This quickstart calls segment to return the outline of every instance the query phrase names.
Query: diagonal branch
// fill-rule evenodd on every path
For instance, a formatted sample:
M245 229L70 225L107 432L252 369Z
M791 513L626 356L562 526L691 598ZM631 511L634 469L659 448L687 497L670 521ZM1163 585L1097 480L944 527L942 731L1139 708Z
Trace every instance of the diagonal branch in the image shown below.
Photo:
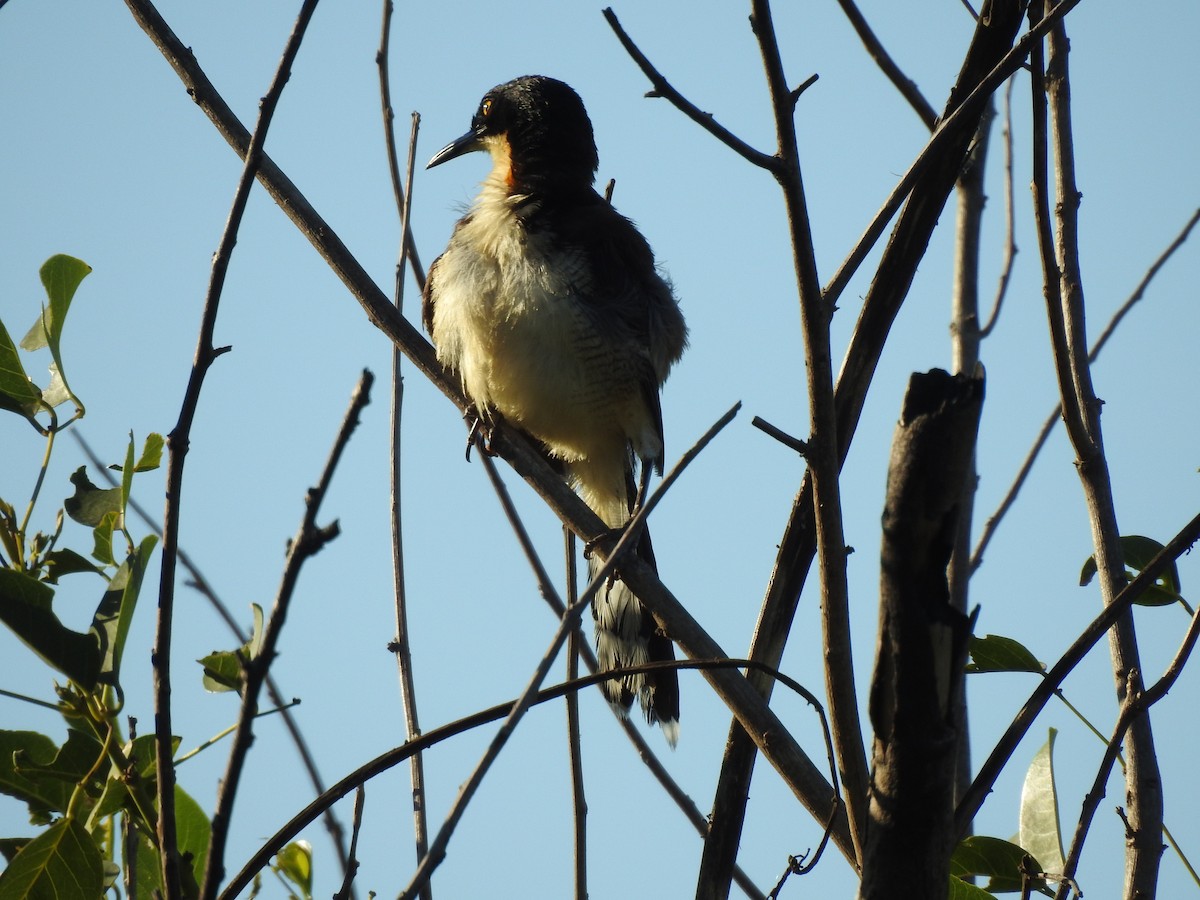
M931 131L937 126L937 114L921 93L915 82L906 76L888 53L871 28L853 0L838 0L838 2L867 51L880 69L912 107L925 126Z
M278 167L264 156L259 172L260 182L348 288L370 319L439 390L464 410L467 405L458 385L441 367L430 344L398 312L329 226ZM717 668L704 672L705 676L804 806L824 822L834 790L741 672ZM570 489L526 437L506 427L496 428L495 448L573 532L588 541L608 532L601 520ZM246 132L191 55L148 0L125 0L137 20L181 78L189 92L237 153L246 148ZM622 576L687 655L696 658L727 658L723 650L675 598L651 568L634 560L622 563ZM845 855L853 854L844 817L835 821L832 838Z

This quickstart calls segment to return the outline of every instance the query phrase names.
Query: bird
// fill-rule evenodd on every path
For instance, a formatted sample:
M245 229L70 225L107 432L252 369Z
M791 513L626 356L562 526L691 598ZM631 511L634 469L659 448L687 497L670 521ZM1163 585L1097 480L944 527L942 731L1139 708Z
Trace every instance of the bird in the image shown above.
M688 330L671 284L658 267L651 247L636 227L594 189L598 158L592 125L580 96L569 85L551 77L533 75L510 80L484 93L467 132L433 155L427 169L474 151L488 152L492 166L468 212L457 222L445 250L430 267L423 294L422 317L442 365L458 378L480 424L487 428L500 418L535 438L589 508L614 532L626 526L654 471L661 475L665 455L660 389L687 345ZM672 642L618 574L599 588L592 606L600 672L674 658ZM679 686L674 668L602 681L605 697L621 716L627 715L636 696L649 724L658 723L673 748L679 735ZM655 565L649 534L644 530L635 547L638 558ZM600 563L589 553L593 579Z

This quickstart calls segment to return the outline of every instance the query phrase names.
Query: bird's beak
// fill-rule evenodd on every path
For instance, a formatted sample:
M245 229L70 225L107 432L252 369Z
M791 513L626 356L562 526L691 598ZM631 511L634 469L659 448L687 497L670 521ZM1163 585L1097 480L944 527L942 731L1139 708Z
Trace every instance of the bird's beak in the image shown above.
M427 169L463 155L470 152L483 149L480 130L472 129L444 147L433 156L427 165Z

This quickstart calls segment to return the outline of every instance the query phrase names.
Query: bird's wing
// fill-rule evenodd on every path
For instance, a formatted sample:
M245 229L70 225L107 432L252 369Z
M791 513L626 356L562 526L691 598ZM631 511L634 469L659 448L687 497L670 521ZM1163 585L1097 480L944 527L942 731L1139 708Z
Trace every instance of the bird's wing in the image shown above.
M422 294L422 306L421 310L422 320L426 332L432 336L433 332L433 324L438 264L442 260L440 255L432 264L427 272Z

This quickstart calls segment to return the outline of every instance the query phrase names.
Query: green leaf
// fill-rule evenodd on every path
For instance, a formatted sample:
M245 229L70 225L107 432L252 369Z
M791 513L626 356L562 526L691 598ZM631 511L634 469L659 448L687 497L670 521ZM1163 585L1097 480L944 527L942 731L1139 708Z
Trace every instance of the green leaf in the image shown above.
M109 566L116 565L115 556L113 551L112 538L119 517L116 512L111 510L103 515L93 530L93 546L92 555L100 564Z
M86 473L86 466L82 466L69 477L76 489L74 495L64 501L64 509L71 518L78 523L95 528L107 512L115 512L119 515L121 511L121 492L119 488L101 489L92 483Z
M301 840L287 844L276 856L273 868L298 888L300 900L312 900L312 848L309 842Z
M252 604L254 622L250 639L237 651L215 651L197 661L204 667L203 684L206 690L213 692L241 691L244 684L244 664L256 659L261 653L263 640L263 610L258 604Z
M61 355L61 338L67 314L78 286L92 270L85 262L62 254L51 257L40 269L41 279L49 299L49 306L43 307L42 312L21 343L22 348L29 351L49 346L58 376L62 381L62 387L82 410L82 406L66 383L65 372Z
M158 468L161 464L162 455L165 444L165 440L161 434L151 432L146 436L141 454L132 470L136 472L142 472L151 471ZM123 471L126 467L115 464L109 467L116 471Z
M53 589L32 577L10 569L0 569L0 620L48 664L88 691L97 685L101 661L100 647L94 635L75 632L63 626L52 610Z
M1182 600L1179 572L1176 564L1173 560L1162 573L1134 602L1143 606L1166 606ZM1151 538L1139 535L1120 536L1121 549L1127 574L1132 578L1142 571L1163 548L1162 544ZM1080 586L1087 586L1098 572L1095 556L1091 556L1084 564L1080 577Z
M20 851L0 876L0 900L18 900L25 897L31 900L95 900L103 895L104 881L102 856L93 838L80 823L72 819L62 819L32 840Z
M52 551L46 554L43 580L51 584L57 584L58 579L66 575L84 572L105 575L104 570L75 551L68 548Z
M948 900L995 900L994 894L967 882L951 874L949 880Z
M970 876L983 876L988 878L987 891L993 893L1017 891L1022 889L1023 874L1022 863L1030 855L1021 846L998 838L976 835L965 838L956 848L952 856L950 869L951 875L964 879ZM1034 859L1031 865L1040 872L1040 864Z
M71 795L72 786L58 779L40 778L34 772L32 777L27 777L25 769L31 762L50 764L60 752L58 746L47 736L36 732L0 730L0 791L28 804L32 824L44 825L50 822L53 814L64 811Z
M42 393L27 375L22 364L12 339L4 324L0 321L0 409L6 409L31 418L40 406Z
M100 679L106 683L117 685L123 651L149 558L157 545L157 536L151 535L144 539L136 550L130 555L113 576L95 612L91 629L104 653L100 669Z
M1030 672L1040 674L1046 671L1044 667L1029 650L1017 641L1006 637L990 634L982 638L971 636L969 646L971 661L966 667L966 671L974 673L993 672Z
M1039 749L1027 771L1021 794L1018 842L1037 862L1043 872L1062 872L1064 863L1053 762L1053 748L1057 731L1051 727L1046 744Z

